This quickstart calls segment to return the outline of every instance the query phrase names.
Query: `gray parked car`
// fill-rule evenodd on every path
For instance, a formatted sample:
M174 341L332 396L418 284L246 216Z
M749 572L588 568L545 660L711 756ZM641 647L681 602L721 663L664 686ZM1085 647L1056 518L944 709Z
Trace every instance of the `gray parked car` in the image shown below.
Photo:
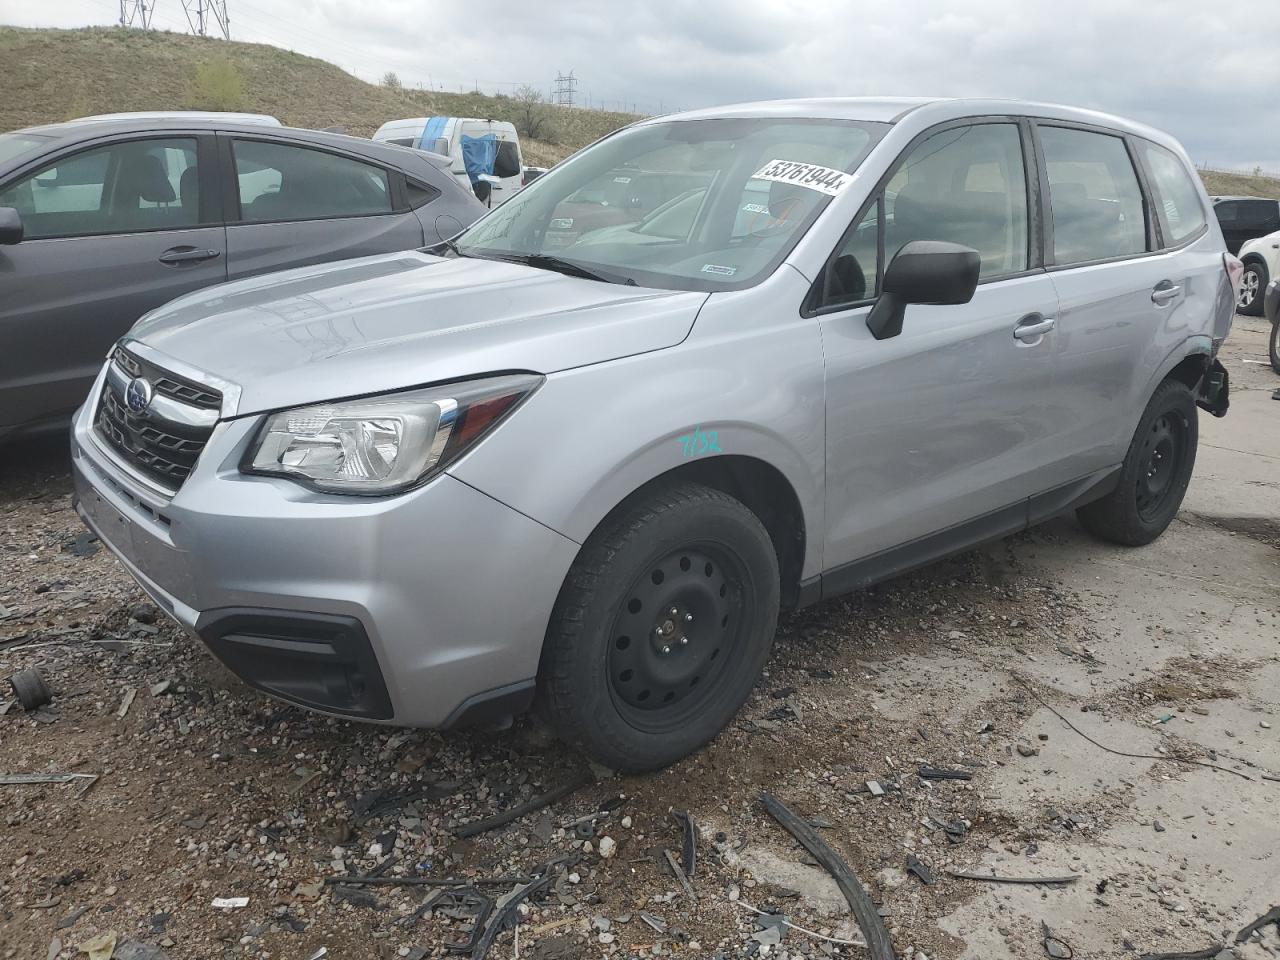
M120 343L76 418L72 447L80 512L155 600L251 685L319 711L383 722L444 727L510 715L537 701L564 737L615 768L653 769L698 748L733 718L767 660L779 610L837 595L1076 508L1089 531L1119 544L1147 544L1172 521L1191 477L1197 442L1197 405L1225 414L1228 381L1215 356L1230 327L1239 275L1185 152L1166 134L1093 112L1017 102L832 100L746 105L642 121L573 156L434 253L412 252L292 271L190 295L150 314ZM591 228L562 241L565 200L607 174L629 217L693 202L659 229Z
M0 346L0 436L64 425L85 394L110 346L144 313L180 295L210 285L295 266L418 247L456 234L485 209L427 154L343 136L228 119L139 117L90 119L0 134Z

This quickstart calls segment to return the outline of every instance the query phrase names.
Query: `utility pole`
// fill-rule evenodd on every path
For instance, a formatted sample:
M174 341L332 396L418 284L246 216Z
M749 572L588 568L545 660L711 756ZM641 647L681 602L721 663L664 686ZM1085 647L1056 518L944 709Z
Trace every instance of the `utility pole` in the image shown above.
M119 5L120 10L119 23L121 27L132 27L136 25L145 30L150 29L154 7L145 0L120 0Z
M572 70L568 74L558 73L554 88L553 101L556 105L570 107L574 106L574 102L577 89L578 81Z
M210 28L229 41L229 18L227 10L227 0L181 0L192 34L203 37L210 36Z

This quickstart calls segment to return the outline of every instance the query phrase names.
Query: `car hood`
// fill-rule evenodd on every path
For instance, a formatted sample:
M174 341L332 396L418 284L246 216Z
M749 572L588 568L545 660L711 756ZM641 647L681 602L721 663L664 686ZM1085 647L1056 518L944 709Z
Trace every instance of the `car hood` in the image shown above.
M160 353L240 387L239 415L325 400L375 393L498 371L528 370L544 374L669 347L685 339L707 294L633 287L577 278L517 264L471 258L442 258L412 251L289 271L213 287L178 299L145 316L128 335Z

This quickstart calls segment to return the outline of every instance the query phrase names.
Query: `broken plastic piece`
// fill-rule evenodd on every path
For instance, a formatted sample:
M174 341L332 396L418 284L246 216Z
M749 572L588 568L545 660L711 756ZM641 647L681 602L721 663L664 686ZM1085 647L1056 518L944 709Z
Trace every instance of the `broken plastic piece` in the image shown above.
M1235 937L1237 943L1243 943L1255 932L1272 923L1280 924L1280 906L1274 906L1266 913L1242 929Z
M697 839L698 831L691 815L686 809L679 811L673 811L673 817L683 826L682 859L682 867L687 878L691 879L695 877L697 861Z
M52 702L53 692L39 669L32 667L18 671L8 678L18 701L25 711L30 712Z
M569 781L518 806L489 818L461 825L454 832L459 839L465 839L508 824L528 814L544 808L593 781L593 777L590 770L582 770Z
M847 863L826 842L815 830L769 793L761 792L760 799L768 813L796 838L833 877L844 895L867 942L867 948L872 960L896 960L888 931L874 904Z
M918 771L920 778L927 780L953 780L968 781L972 779L972 772L923 766Z
M1070 875L1043 877L1015 877L955 871L949 871L949 875L957 879L1013 884L1036 885L1063 885L1073 883L1079 879L1079 875Z

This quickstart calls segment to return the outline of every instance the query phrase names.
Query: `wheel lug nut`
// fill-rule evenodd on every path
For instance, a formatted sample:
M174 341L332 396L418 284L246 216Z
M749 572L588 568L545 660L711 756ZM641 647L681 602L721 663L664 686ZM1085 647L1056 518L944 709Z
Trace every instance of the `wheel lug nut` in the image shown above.
M669 610L669 615L674 616L678 615L678 607L672 606Z
M679 643L683 646L689 644L689 638L686 636L681 636Z
M694 618L691 613L685 613L684 618L685 622L692 622Z
M664 654L670 654L672 648L668 645L663 645L660 651Z
M656 636L663 636L663 629L661 626L657 626L654 631Z

